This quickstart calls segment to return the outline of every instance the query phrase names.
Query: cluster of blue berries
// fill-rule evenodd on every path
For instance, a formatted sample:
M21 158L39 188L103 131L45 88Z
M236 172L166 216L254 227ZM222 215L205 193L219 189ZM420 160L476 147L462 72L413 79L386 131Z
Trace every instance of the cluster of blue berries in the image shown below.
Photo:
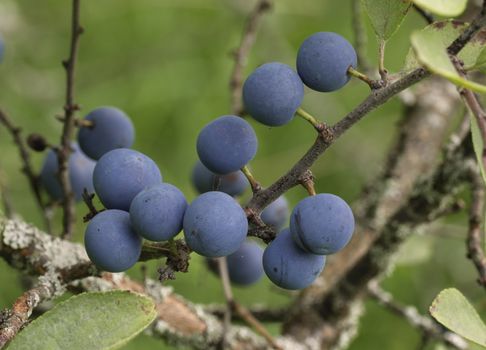
M256 134L250 124L240 116L224 115L207 124L198 135L196 147L199 158L193 169L192 182L199 195L189 205L181 191L174 186L163 182L161 173L155 162L145 155L130 148L134 140L134 128L129 118L120 110L108 106L94 110L86 116L69 162L71 182L76 199L80 199L83 189L94 190L106 209L95 216L88 224L85 235L85 246L89 257L99 268L112 272L125 271L137 262L141 253L142 239L167 242L183 230L186 244L193 251L207 258L210 267L214 258L227 257L230 280L239 285L249 285L259 280L264 273L278 286L288 289L301 289L311 284L324 268L326 255L338 252L350 241L354 230L354 216L348 204L336 195L320 194L308 197L298 203L290 215L290 227L284 228L289 216L288 202L281 196L262 211L261 220L281 233L264 249L247 238L248 222L246 213L235 197L243 194L249 186L247 175L242 171L255 156L258 146ZM322 32L313 35L304 41L298 52L297 72L282 63L267 63L256 69L243 84L243 98L246 111L258 121L269 126L284 125L291 120L302 102L304 94L304 84L317 91L334 91L345 85L349 79L348 68L356 66L356 55L351 45L338 34ZM58 167L56 154L50 150L43 166L41 180L53 199L61 199L62 193L55 175Z

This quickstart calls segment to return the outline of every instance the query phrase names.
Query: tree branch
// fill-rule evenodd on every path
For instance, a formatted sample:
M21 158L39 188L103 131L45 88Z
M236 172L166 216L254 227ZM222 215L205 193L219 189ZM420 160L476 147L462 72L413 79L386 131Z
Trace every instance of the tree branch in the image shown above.
M4 111L0 108L0 121L11 135L14 143L18 150L23 166L22 171L27 178L32 192L38 206L41 211L48 232L51 233L51 225L47 210L42 200L40 184L31 162L30 154L27 145L21 135L21 128L15 125Z
M258 1L248 18L244 29L239 47L234 51L234 64L230 79L231 105L232 113L236 115L241 115L243 112L243 106L241 97L242 93L243 75L243 71L246 65L248 56L255 41L258 28L264 14L271 8L272 4L271 0L258 0Z
M62 237L67 239L71 237L75 221L75 206L69 174L68 164L71 151L71 141L73 137L75 128L75 123L74 112L80 108L74 101L74 82L78 48L79 46L79 38L83 31L79 21L80 13L80 0L72 0L72 7L71 41L69 58L62 63L66 71L66 97L64 109L63 128L61 139L61 144L58 150L59 178L63 194L63 230Z
M469 212L469 229L467 237L467 256L473 263L479 275L478 279L478 283L482 286L486 288L486 257L482 245L482 234L483 236L482 226L484 218L485 200L485 187L483 179L478 173L476 168L471 169L471 177L472 197L471 206Z

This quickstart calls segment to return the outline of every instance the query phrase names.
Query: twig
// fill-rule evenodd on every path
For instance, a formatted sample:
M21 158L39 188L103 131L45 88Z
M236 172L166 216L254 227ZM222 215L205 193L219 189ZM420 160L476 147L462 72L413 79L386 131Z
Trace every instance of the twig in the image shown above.
M88 207L89 211L83 218L83 222L88 222L93 218L99 213L105 210L106 209L97 210L93 202L95 195L94 193L89 193L85 187L82 194L82 198L87 207Z
M263 15L270 9L272 4L271 0L258 0L258 1L248 18L244 29L239 47L234 51L234 58L235 64L234 64L230 79L231 105L232 113L236 115L241 115L243 112L243 107L241 97L242 93L243 75L243 70L246 65L248 56L256 38L257 31Z
M435 20L433 15L428 12L424 10L420 7L415 4L413 4L413 7L417 13L421 15L425 21L429 24L432 24Z
M281 322L286 317L288 313L288 309L286 307L278 308L270 308L265 305L253 305L255 306L248 307L248 311L257 319L261 322ZM226 305L216 305L207 305L204 309L208 312L220 318L224 317L226 310ZM232 317L240 319L238 314L236 314Z
M79 21L80 15L80 0L72 0L72 14L71 37L70 51L69 58L62 63L66 71L66 97L64 109L64 121L61 139L61 144L58 150L59 176L63 194L63 227L62 238L70 238L73 232L75 220L75 206L69 174L68 163L71 151L71 141L74 135L75 125L74 112L80 108L74 101L74 85L75 71L79 42L79 38L83 31Z
M42 200L41 191L38 178L34 170L27 145L21 135L21 128L13 124L11 120L4 111L0 109L0 121L12 136L14 142L18 149L23 166L22 171L27 178L37 204L41 211L45 224L47 232L51 234L51 221L48 216L46 207Z
M395 301L393 299L392 295L381 288L376 281L371 281L368 285L367 289L370 296L377 301L387 309L393 313L407 320L410 325L422 332L425 336L434 338L456 349L468 349L468 343L460 336L454 333L444 329L429 318L420 314L415 307L402 305Z
M13 207L10 196L9 197L8 189L6 181L6 176L2 169L0 169L0 198L4 209L5 215L8 218L12 218L12 216L14 212ZM0 214L2 210L0 208Z
M272 336L262 324L253 316L249 310L237 302L233 300L232 305L233 310L249 325L259 334L265 338L265 339L272 348L277 350L282 349L276 342Z
M313 173L309 170L307 170L301 178L300 182L302 185L306 190L310 196L312 196L316 195L314 179Z
M463 31L459 37L455 39L453 43L447 48L448 54L454 56L458 54L462 49L472 38L486 23L486 1L483 1L482 9L468 27Z
M223 318L223 335L221 341L221 348L223 349L227 348L227 342L226 338L227 330L231 327L232 311L232 306L234 301L234 297L232 292L227 263L226 257L222 257L217 259L218 272L220 277L223 288L224 295L226 303L226 307Z
M477 280L480 285L486 288L486 257L482 245L482 227L484 218L485 200L485 186L483 180L476 169L471 169L472 200L469 212L469 229L466 242L467 248L467 256L474 264L479 275Z
M361 0L352 0L352 21L354 36L355 49L357 54L359 67L366 73L371 73L371 67L369 62L367 58L366 47L367 49L367 39L366 30L363 19L363 13L361 4Z

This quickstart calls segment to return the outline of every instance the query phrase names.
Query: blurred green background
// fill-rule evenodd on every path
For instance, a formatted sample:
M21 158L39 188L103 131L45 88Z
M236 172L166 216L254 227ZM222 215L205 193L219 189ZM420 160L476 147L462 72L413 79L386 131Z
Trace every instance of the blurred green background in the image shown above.
M76 101L82 105L83 114L98 106L113 105L125 110L132 118L137 130L135 148L152 157L159 164L165 180L179 187L190 201L195 195L189 178L196 159L195 142L199 130L211 120L230 111L228 82L232 66L230 52L238 45L246 16L255 1L239 0L119 0L115 1L83 1L81 19L86 33L82 36L76 83ZM69 39L70 1L0 0L0 31L6 46L4 61L0 66L0 105L27 132L42 132L52 144L59 142L61 124L53 117L62 112L66 79L60 61L67 57ZM443 288L455 286L465 293L484 316L486 305L482 290L475 283L475 271L465 257L465 216L458 215L446 224L429 229L413 238L403 249L395 270L385 280L384 287L393 293L399 301L416 306L425 314L432 299ZM359 195L362 185L379 171L387 149L397 132L396 127L402 108L398 101L393 100L372 114L338 141L314 166L318 192L336 193L351 202ZM265 61L280 61L294 66L297 48L307 36L317 31L335 31L352 41L351 1L279 0L264 21L248 63L246 74ZM292 165L312 143L316 133L303 120L295 119L291 124L278 128L269 128L251 121L259 137L259 152L251 165L255 176L267 186ZM422 336L405 322L370 301L361 322L360 332L350 349L416 349ZM20 176L20 162L8 134L0 127L0 168L4 171L15 210L28 221L43 225L24 178ZM303 108L332 124L359 103L369 93L365 84L353 81L339 92L324 95L307 89ZM177 274L177 280L170 282L178 293L197 303L222 303L223 295L219 281L205 267L201 258L193 255L189 274ZM389 43L386 59L387 67L392 71L399 70L409 49L409 36L412 30L424 26L422 19L412 11L398 33ZM237 299L247 305L261 303L276 307L290 303L293 295L277 290L265 277L257 286L236 290ZM0 308L9 307L22 290L18 273L0 260ZM141 335L123 349L167 349L160 340ZM377 58L377 46L369 25L368 58L374 63ZM300 187L286 194L292 206L306 195ZM153 277L162 261L149 263L149 274ZM134 278L141 278L140 265L129 271ZM35 167L40 167L44 155L34 154ZM76 239L82 240L83 224L78 223ZM278 324L269 325L272 332L279 332ZM78 218L87 210L80 204Z

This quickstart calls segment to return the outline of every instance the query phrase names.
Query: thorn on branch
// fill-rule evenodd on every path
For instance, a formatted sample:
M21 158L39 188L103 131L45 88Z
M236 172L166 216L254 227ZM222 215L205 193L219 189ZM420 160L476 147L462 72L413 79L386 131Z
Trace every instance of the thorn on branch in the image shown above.
M89 211L83 218L83 222L88 222L92 219L99 213L105 210L106 209L97 210L93 202L94 197L95 199L95 194L93 193L89 193L85 187L82 194L82 198L87 207L88 207Z

